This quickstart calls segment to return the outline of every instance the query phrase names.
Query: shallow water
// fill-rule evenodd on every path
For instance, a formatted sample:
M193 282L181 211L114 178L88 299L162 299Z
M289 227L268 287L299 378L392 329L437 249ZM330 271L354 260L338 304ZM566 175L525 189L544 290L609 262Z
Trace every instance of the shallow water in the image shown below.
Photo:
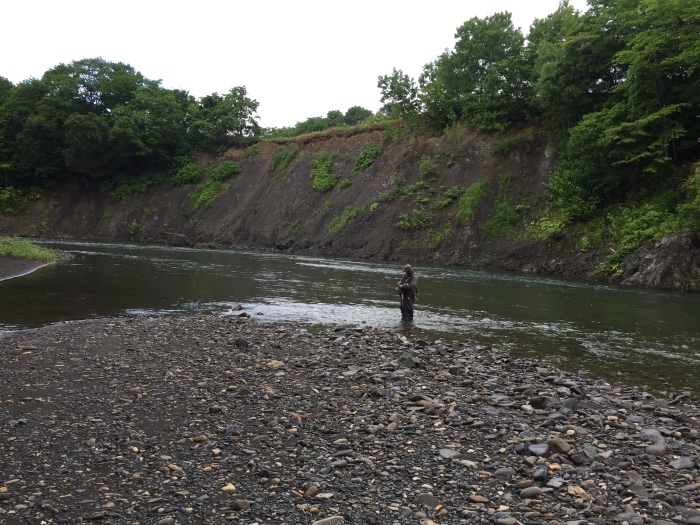
M545 358L569 370L585 370L597 377L664 389L667 382L675 392L686 388L700 393L696 378L700 376L700 295L661 292L520 274L418 264L419 292L414 325L401 324L395 287L404 264L235 251L179 249L157 246L78 242L63 243L46 241L42 244L69 252L73 257L20 278L0 281L0 332L48 324L60 321L129 314L165 314L173 312L205 312L238 313L238 305L260 321L290 320L307 323L334 323L385 328L431 340L438 338L473 341L509 349L518 356Z

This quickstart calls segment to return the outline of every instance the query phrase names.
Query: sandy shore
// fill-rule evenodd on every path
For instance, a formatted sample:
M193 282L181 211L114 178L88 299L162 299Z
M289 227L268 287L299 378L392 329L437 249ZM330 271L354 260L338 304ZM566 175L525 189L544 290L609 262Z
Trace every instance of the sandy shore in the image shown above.
M133 317L69 323L0 335L0 523L220 524L484 524L507 525L700 524L700 419L694 401L686 396L659 400L642 390L563 372L549 364L517 359L491 348L449 341L407 340L399 334L379 330L335 327L312 329L292 323L261 324L242 316Z
M47 264L48 263L42 262L25 260L12 258L13 257L0 256L0 281L3 280L28 274Z

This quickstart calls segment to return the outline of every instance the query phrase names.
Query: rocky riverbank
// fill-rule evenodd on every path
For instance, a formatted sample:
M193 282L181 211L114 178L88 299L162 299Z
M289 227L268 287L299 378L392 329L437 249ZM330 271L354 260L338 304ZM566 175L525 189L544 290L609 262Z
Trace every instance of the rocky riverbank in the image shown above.
M0 336L3 363L0 373L0 521L4 523L106 523L161 524L192 523L325 524L348 523L496 524L500 525L613 523L700 524L700 420L692 399L657 399L641 390L565 373L547 364L515 359L494 349L446 340L428 341L370 329L256 323L244 314L237 316L123 318L63 324Z

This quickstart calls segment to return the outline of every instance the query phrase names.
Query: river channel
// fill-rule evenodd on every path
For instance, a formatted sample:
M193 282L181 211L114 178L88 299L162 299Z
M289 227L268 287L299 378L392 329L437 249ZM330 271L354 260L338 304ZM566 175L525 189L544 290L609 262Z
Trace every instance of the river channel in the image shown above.
M614 382L647 385L658 391L700 391L700 295L663 292L530 275L421 264L415 266L420 279L414 324L401 323L396 288L403 264L239 251L180 249L162 246L75 242L40 241L43 245L70 253L70 258L19 278L0 281L0 332L36 327L62 321L122 315L158 315L211 312L227 315L248 312L257 322L290 321L312 324L325 323L386 328L408 337L469 341L510 350L515 356L545 359L571 371L579 371Z

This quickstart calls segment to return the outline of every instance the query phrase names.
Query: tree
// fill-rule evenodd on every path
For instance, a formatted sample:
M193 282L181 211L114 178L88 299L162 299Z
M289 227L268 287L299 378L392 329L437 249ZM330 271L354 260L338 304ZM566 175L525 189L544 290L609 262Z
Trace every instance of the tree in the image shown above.
M457 40L453 51L446 51L433 62L426 65L420 78L420 83L427 114L439 124L447 124L457 119L462 119L482 129L501 129L510 122L525 118L529 113L530 81L524 55L524 38L521 32L512 25L511 13L503 12L484 19L476 17L470 19L458 28L455 36Z
M378 87L381 91L381 97L380 101L384 104L382 111L389 116L400 117L408 117L417 115L421 110L421 102L418 96L419 88L415 81L401 70L394 68L391 75L385 75L378 78Z
M345 114L343 118L345 124L349 126L355 126L360 124L367 118L373 115L373 112L360 106L353 106L348 109Z
M261 129L257 121L257 110L259 103L255 100L247 97L247 91L245 86L233 87L226 95L224 95L213 109L215 134L218 140L223 140L230 136L237 137L254 137L260 134Z

